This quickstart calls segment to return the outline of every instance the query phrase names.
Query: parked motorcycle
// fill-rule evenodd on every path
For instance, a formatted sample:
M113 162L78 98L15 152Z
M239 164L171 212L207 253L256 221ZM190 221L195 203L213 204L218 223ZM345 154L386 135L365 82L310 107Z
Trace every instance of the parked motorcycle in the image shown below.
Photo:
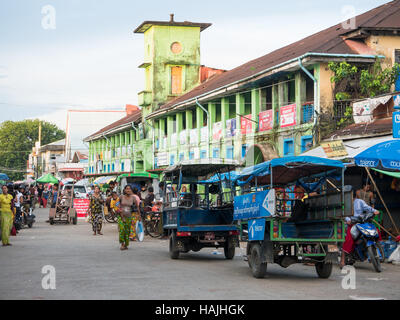
M379 236L378 231L375 226L372 222L374 215L373 213L368 213L357 217L351 217L352 222L353 226L350 232L354 241L356 245L354 251L350 254L346 254L346 265L352 265L358 261L362 262L368 259L372 263L374 268L376 272L382 272L381 263L385 261L384 251L382 245L378 241Z
M30 228L32 228L33 224L35 221L35 216L33 213L33 208L26 205L23 205L21 209L20 225L20 229L21 229L26 226L27 226Z

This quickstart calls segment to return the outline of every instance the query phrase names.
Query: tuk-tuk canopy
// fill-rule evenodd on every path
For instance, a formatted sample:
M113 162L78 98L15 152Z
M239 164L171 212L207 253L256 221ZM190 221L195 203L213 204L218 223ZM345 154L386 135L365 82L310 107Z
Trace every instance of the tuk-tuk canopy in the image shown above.
M189 160L185 160L180 162L165 169L164 174L167 176L172 174L178 177L180 171L184 177L206 177L216 173L223 173L231 171L235 169L239 165L238 161L226 159L201 159L197 161Z
M226 181L227 182L235 180L238 176L239 175L238 173L234 171L229 171L231 172L228 172L220 174L216 174L214 175L210 178L206 180L200 181L203 184L208 184L217 183L221 181L222 182Z
M302 178L317 176L323 174L335 174L339 170L344 170L345 166L341 161L322 158L309 156L291 156L289 157L277 158L254 166L245 168L233 181L233 183L239 186L250 183L255 177L260 177L257 179L260 184L271 184L271 171L272 173L272 185L285 185L296 181Z
M141 173L130 173L122 174L117 177L117 182L119 182L122 178L127 177L141 178L158 179L159 177L158 175L150 173L143 172Z

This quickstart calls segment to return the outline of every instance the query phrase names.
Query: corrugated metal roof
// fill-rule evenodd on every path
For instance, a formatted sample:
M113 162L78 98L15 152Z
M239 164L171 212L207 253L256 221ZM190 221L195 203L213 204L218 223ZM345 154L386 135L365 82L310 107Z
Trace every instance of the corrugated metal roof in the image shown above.
M173 100L165 104L155 111L152 115L156 114L159 111L168 109L181 103L188 100L193 99L198 96L204 94L259 73L295 58L299 57L307 53L344 54L358 54L358 52L352 50L341 37L350 31L348 29L344 29L342 23L335 25L289 45L274 51L261 57L250 61L220 75L216 76L208 81L196 87L192 90ZM395 0L364 13L355 17L356 29L363 28L400 28L400 0Z

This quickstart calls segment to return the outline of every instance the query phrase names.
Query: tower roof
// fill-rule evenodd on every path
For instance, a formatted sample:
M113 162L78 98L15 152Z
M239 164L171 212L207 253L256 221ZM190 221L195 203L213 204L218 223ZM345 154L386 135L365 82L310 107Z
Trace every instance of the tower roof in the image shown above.
M145 32L153 26L157 25L158 26L170 26L189 27L199 27L201 32L212 25L211 23L202 23L186 21L182 22L178 22L174 21L174 16L172 13L170 16L170 21L145 21L137 27L134 31L134 33L143 33Z

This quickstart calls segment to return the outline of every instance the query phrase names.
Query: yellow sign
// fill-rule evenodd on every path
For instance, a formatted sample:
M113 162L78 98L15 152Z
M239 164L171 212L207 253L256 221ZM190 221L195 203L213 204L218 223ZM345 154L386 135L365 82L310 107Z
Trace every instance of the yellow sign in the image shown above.
M345 156L349 155L344 145L342 140L338 140L336 141L322 142L321 145L325 153L328 158L332 158Z

